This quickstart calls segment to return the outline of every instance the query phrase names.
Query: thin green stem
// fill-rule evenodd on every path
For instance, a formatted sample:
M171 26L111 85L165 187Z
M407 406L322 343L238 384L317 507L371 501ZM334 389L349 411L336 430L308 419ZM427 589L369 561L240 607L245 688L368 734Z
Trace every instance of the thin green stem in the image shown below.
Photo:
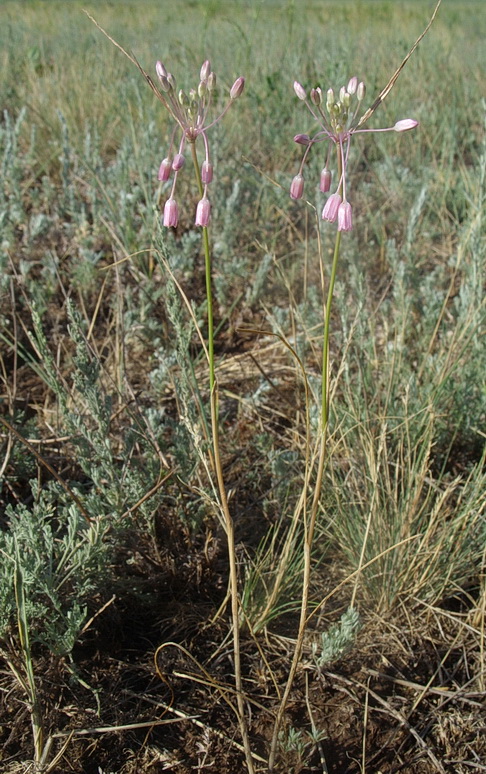
M321 416L320 445L316 479L309 522L304 524L304 559L303 582L299 625L293 657L285 689L277 712L272 739L268 767L269 773L274 770L278 744L278 735L301 656L307 620L311 569L312 547L322 487L326 456L328 423L329 415L329 342L331 311L333 295L341 242L341 232L337 230L326 304L324 310Z
M203 245L205 260L205 272L207 303L208 327L208 342L210 397L211 425L213 452L213 463L217 481L226 532L229 563L231 604L233 632L233 649L235 684L237 700L239 726L244 748L247 767L250 774L254 774L254 767L246 720L244 697L242 687L238 582L233 520L230 514L221 463L219 440L218 403L218 393L215 375L214 350L214 332L211 275L211 258L208 228L203 226ZM195 145L193 141L190 144L199 193L201 197L205 194Z

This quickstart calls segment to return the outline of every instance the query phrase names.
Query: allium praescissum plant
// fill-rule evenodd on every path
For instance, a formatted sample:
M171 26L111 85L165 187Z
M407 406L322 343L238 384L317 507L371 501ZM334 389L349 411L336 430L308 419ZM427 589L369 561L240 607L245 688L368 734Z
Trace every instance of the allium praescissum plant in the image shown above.
M340 89L338 99L332 87L327 90L324 110L323 92L320 87L311 89L309 98L305 89L298 81L294 81L294 90L298 98L304 102L320 128L313 136L298 133L293 141L306 147L297 176L291 181L290 196L295 200L302 198L304 189L303 169L311 148L318 143L327 142L326 158L321 172L319 185L321 193L328 193L331 189L332 175L329 165L332 147L335 147L337 164L337 184L334 192L328 197L322 212L322 219L331 222L338 222L332 262L323 312L323 340L319 452L310 513L303 509L304 549L304 562L300 620L294 653L285 689L276 715L269 759L269 772L273 771L277 754L279 734L287 703L300 659L308 617L308 610L312 548L325 466L329 416L329 343L331 311L342 233L352 229L352 208L348 200L346 175L352 136L359 133L392 131L401 132L413 129L419 124L415 119L404 119L396 122L393 127L381 129L365 129L361 128L389 92L404 65L416 46L417 42L372 107L360 117L360 111L365 94L365 84L354 76Z
M196 210L195 225L202 227L202 236L205 261L205 272L207 307L209 380L212 447L212 462L217 481L221 508L226 532L230 575L230 589L233 632L233 651L238 720L243 743L248 771L253 774L254 768L249 738L242 685L240 643L240 610L233 520L229 509L220 456L219 441L219 420L217 384L215 374L211 255L208 228L210 217L210 204L207 194L208 185L213 181L213 168L210 158L207 131L223 117L231 105L243 92L245 79L241 76L236 79L229 92L229 101L223 110L212 120L208 119L212 95L217 81L208 59L201 66L198 88L190 90L188 96L182 89L177 92L175 78L159 60L156 64L156 71L162 93L150 82L157 95L175 121L168 154L161 163L158 175L159 181L168 181L172 172L174 176L170 195L164 206L163 223L165 227L176 227L178 223L178 206L174 196L178 174L186 162L183 153L186 145L190 146L193 163L200 199ZM197 155L196 143L199 138L203 141L205 157L201 167ZM171 160L177 128L181 133L177 151Z

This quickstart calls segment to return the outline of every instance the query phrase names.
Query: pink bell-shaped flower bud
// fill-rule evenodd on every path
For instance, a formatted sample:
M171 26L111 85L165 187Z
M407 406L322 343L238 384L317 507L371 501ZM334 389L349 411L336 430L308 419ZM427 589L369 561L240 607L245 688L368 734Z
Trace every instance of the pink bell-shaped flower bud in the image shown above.
M209 200L204 196L199 202L197 206L195 222L196 226L206 227L210 220L211 208Z
M210 161L205 160L202 165L201 170L201 178L202 182L206 185L212 182L213 178L213 166Z
M237 99L242 93L244 89L245 81L244 77L240 76L234 83L230 91L230 96L231 100Z
M292 199L297 200L303 197L304 184L304 178L301 174L297 174L293 179L290 188L290 195Z
M322 93L320 88L313 88L310 93L310 97L313 104L317 106L321 104L322 97Z
M417 126L419 122L413 119L404 119L397 121L393 128L395 132L400 132L407 131L413 129Z
M298 134L293 137L295 143L300 144L306 146L310 144L310 139L309 135L305 134Z
M337 193L333 193L328 199L323 209L322 214L322 219L326 220L330 222L335 222L338 216L338 211L342 201L341 196Z
M167 227L176 227L178 223L178 209L177 202L171 196L166 202L164 208L163 221L163 225Z
M348 201L343 201L338 209L338 231L348 231L352 230L352 210L351 206Z
M354 76L349 80L346 91L351 95L353 95L356 93L358 86L358 80L357 76Z
M294 81L293 87L296 94L299 99L303 101L306 100L306 92L302 85L297 81Z
M170 176L172 168L172 164L169 158L164 158L160 165L158 173L158 181L167 181Z
M201 67L200 74L200 81L206 81L211 71L211 68L209 60L205 60L205 61Z
M322 169L320 177L320 190L322 193L326 193L330 190L331 184L331 176L332 178L331 171L326 167Z
M178 153L179 154L176 154L172 163L172 169L175 171L179 171L184 166L185 162L185 158L182 154Z

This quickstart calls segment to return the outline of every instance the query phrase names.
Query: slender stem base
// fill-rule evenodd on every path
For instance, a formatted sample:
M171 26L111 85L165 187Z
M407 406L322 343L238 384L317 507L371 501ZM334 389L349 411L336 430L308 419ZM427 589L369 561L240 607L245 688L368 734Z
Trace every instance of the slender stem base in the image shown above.
M254 774L254 767L246 720L246 714L244 696L242 688L238 580L234 533L234 524L229 509L220 456L218 394L215 373L214 346L214 331L211 276L211 255L210 250L208 228L203 226L203 245L205 260L205 270L208 324L208 344L210 395L211 427L214 469L216 475L221 507L223 513L226 535L229 564L231 607L233 633L233 652L235 683L238 713L238 720L249 774ZM200 196L204 192L195 144L193 141L190 145Z
M301 656L308 614L308 605L311 569L312 547L322 486L326 457L329 411L329 341L331 308L341 241L341 232L337 231L326 305L324 311L323 355L322 370L322 388L320 444L316 479L309 521L304 524L305 531L304 540L304 561L303 580L299 626L293 657L285 689L280 703L275 722L271 745L268 767L269 774L274 770L278 744L278 736Z

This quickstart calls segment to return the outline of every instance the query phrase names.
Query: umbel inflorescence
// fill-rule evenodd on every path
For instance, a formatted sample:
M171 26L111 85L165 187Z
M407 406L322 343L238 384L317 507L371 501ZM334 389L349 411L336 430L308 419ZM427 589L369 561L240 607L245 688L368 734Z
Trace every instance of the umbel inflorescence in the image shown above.
M339 231L348 231L352 229L352 209L348 199L346 172L349 157L351 137L355 134L369 132L385 132L389 131L402 132L415 128L419 123L413 119L404 119L397 121L393 127L377 129L360 129L365 120L360 114L365 92L365 84L353 75L346 87L342 86L337 97L332 88L328 89L325 98L320 87L310 90L310 100L304 88L299 82L294 81L294 90L298 98L305 103L320 128L312 137L306 134L298 134L293 138L296 143L306 146L298 174L293 178L290 189L290 194L293 199L299 199L303 196L304 186L303 169L312 145L321 142L328 142L326 160L320 176L320 190L325 194L331 190L332 175L329 165L332 147L335 147L337 159L337 184L333 193L328 197L322 212L322 219L332 222L337 221Z
M170 195L164 206L163 221L164 226L175 227L178 223L178 206L174 195L178 174L185 164L184 150L187 143L195 143L198 138L202 138L205 156L199 173L204 193L197 206L195 224L199 226L208 226L211 209L206 189L213 179L213 167L210 157L207 131L223 117L231 105L242 93L245 81L243 77L239 77L230 89L230 98L228 103L219 115L212 119L208 118L216 84L216 75L211 69L210 63L207 59L201 67L199 83L197 89L191 89L187 95L182 89L177 91L175 78L159 60L156 64L156 71L162 92L159 96L176 123L173 131L167 156L161 162L158 174L159 181L168 181L173 172L173 179ZM176 135L179 127L181 134L176 146Z

